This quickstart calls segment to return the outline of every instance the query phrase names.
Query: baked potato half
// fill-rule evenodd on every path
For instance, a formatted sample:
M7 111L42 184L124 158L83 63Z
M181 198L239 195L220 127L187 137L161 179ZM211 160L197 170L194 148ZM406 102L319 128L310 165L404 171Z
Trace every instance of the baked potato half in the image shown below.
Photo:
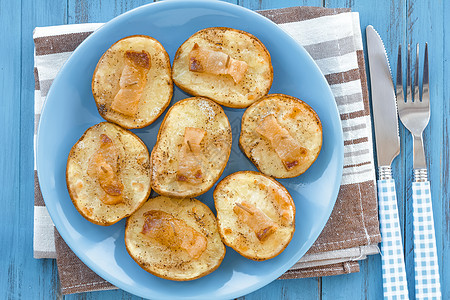
M113 224L128 216L138 209L147 199L151 191L150 178L150 159L147 147L136 135L114 124L107 122L103 122L90 127L76 143L72 148L68 157L66 172L66 180L68 191L74 205L81 215L89 221L96 224L105 226Z
M213 194L217 215L219 230L223 242L245 257L254 260L260 261L269 259L278 255L287 247L293 236L295 229L295 205L288 191L279 183L270 177L258 172L248 171L241 171L232 174L223 179L216 187Z
M101 57L94 72L92 82L92 92L100 115L105 119L126 128L141 128L149 125L156 120L169 105L173 92L173 86L169 56L163 46L154 38L143 35L134 35L122 39L113 44Z
M198 31L185 41L176 52L173 64L173 79L176 85L186 92L195 96L202 96L210 98L220 104L228 107L241 108L247 107L269 92L273 79L273 71L270 54L261 41L254 36L244 31L223 27L213 27Z
M225 255L225 247L219 235L215 216L205 204L195 199L178 199L159 196L150 199L137 211L127 219L125 233L125 242L126 248L131 257L145 270L156 276L167 279L179 281L192 280L207 275L219 267Z
M322 127L321 122L315 111L306 103L294 97L282 94L269 94L249 107L243 115L241 123L241 132L239 142L240 147L246 155L262 173L277 178L292 178L304 173L313 163L317 158L320 152L322 144Z
M200 97L194 97L179 101L172 106L167 113L160 127L155 145L151 154L151 160L152 188L161 195L179 198L185 198L194 197L204 193L211 188L221 175L227 163L230 154L232 139L230 123L221 106L206 98Z

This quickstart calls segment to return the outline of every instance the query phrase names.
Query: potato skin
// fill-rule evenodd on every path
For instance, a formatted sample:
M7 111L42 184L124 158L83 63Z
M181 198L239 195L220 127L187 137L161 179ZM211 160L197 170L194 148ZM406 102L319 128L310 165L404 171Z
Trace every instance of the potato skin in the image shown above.
M154 122L164 111L170 103L173 93L173 88L172 73L169 56L163 46L155 39L149 36L143 35L132 35L124 38L114 43L101 57L95 69L92 80L92 90L99 114L106 120L128 129L135 128L142 128L147 126ZM140 100L136 116L126 116L111 109L111 104L115 96L119 90L119 80L124 64L123 53L129 49L139 51L144 50L150 53L151 57L151 67L147 74L148 80Z
M261 172L267 175L277 178L289 178L296 177L302 174L312 165L319 155L322 145L322 127L321 122L316 112L307 104L301 100L291 96L283 94L269 94L253 104L245 111L241 121L241 132L239 140L239 145L241 149L257 168ZM309 151L307 157L304 163L290 170L286 170L282 162L268 141L257 133L255 129L265 116L270 114L274 114L281 126L287 129L294 138L304 147Z
M219 230L222 240L226 245L232 248L244 257L257 261L267 260L275 257L284 251L290 242L295 231L295 217L296 211L294 202L287 189L274 179L261 173L252 171L239 171L228 176L218 183L213 194L217 215ZM260 242L246 224L242 224L236 216L232 209L236 202L244 200L243 199L250 202L261 210L277 224L278 228L267 240ZM276 198L283 199L288 217L284 222L277 214L277 209Z
M177 281L187 281L196 279L207 275L214 271L219 267L225 256L226 249L221 240L218 231L216 218L210 209L200 201L192 198L188 199L178 199L161 196L150 199L137 211L127 219L125 233L125 243L127 251L136 263L142 268L153 275L166 279ZM172 250L160 245L156 242L149 240L140 232L144 221L143 213L150 210L160 210L170 214L175 218L183 220L190 226L207 237L207 247L198 259L191 259L185 253Z
M150 176L150 162L149 153L146 145L135 134L112 123L106 122L102 122L87 129L80 139L73 146L68 156L66 171L66 182L69 195L75 207L84 218L92 223L103 226L108 226L116 223L122 219L130 215L140 207L146 201L149 196L151 191ZM123 203L112 205L103 204L99 199L98 194L101 189L97 181L91 178L87 174L87 166L90 156L96 151L97 147L94 138L98 137L102 133L106 133L115 143L120 155L120 178L124 181L124 193L127 197ZM77 188L78 181L82 183L83 188ZM132 160L138 156L137 162ZM123 140L126 144L120 144Z
M228 119L222 108L212 100L202 97L192 97L180 101L174 104L167 112L158 132L157 141L151 153L151 165L152 187L158 194L170 197L181 198L195 197L208 191L220 177L228 161L231 151L232 138L231 133L231 127ZM200 184L181 183L176 180L176 175L178 163L179 150L182 144L185 127L191 127L202 128L207 132L205 138L202 142L204 146L202 150L203 157L202 164L206 176Z
M273 81L273 69L270 54L267 49L258 38L247 32L231 28L223 27L211 27L199 31L194 34L181 45L176 52L172 70L173 79L176 85L183 90L191 95L207 97L224 106L235 108L243 108L247 107L269 92ZM195 73L189 71L188 57L189 53L195 43L213 50L221 50L235 59L246 61L249 67L243 80L236 85L232 78L226 75L215 75L204 73Z

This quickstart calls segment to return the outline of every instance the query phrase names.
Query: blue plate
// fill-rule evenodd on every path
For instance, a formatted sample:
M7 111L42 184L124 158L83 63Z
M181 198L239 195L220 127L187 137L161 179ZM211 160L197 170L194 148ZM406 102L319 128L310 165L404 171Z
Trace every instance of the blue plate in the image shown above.
M327 82L307 52L274 23L254 12L238 6L219 1L165 1L137 8L110 21L86 39L76 50L64 66L55 80L49 92L40 122L37 147L37 165L40 185L49 213L60 234L79 258L95 272L119 288L142 297L156 299L218 299L235 298L251 292L271 282L281 275L303 256L319 235L330 215L336 199L341 179L343 162L343 141L339 114ZM323 126L323 147L317 160L307 172L297 178L280 180L292 195L296 205L296 231L290 244L280 255L268 261L258 262L246 259L229 248L222 264L216 271L202 278L188 282L176 282L158 278L141 269L129 256L123 243L125 220L108 227L95 225L85 220L75 209L69 197L65 179L66 161L71 148L87 128L104 120L98 114L91 90L91 80L95 66L103 53L116 41L128 35L141 34L152 36L161 42L172 59L177 49L187 38L200 29L214 26L232 27L252 33L263 42L271 54L274 72L274 79L271 93L284 93L303 99L317 112ZM232 126L233 142L231 155L222 177L239 170L257 170L238 148L240 120L244 110L224 108ZM155 123L143 129L133 130L147 145L150 151L155 144L157 131L164 116L161 116ZM213 209L212 190L198 198ZM176 88L172 103L189 96Z

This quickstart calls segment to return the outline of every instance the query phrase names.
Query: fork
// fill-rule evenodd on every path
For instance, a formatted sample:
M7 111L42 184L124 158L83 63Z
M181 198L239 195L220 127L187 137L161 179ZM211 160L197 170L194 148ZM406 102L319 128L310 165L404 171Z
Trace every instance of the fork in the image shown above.
M412 183L413 213L414 254L415 280L415 285L416 299L441 299L441 294L438 265L431 195L430 188L430 184L427 178L427 169L423 144L422 133L428 124L430 116L430 106L428 60L428 46L426 42L425 46L424 63L422 86L422 97L420 97L419 84L419 44L416 45L416 55L414 83L414 92L411 80L411 54L410 45L408 45L407 68L407 78L406 103L404 98L402 70L401 44L398 50L397 82L396 87L396 97L398 109L398 114L402 123L411 132L413 139L413 156L414 182Z

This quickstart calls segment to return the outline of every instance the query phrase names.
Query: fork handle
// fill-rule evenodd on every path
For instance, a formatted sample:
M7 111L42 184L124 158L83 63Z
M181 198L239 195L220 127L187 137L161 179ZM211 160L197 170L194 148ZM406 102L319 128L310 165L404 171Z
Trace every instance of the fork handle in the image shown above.
M416 298L420 300L425 299L441 299L441 294L435 234L432 205L429 181L412 182L413 210L413 223L414 245L415 284ZM417 172L415 172L416 178L417 181Z
M383 289L384 299L408 299L408 293L406 276L403 249L400 224L399 222L397 202L395 183L393 179L377 180L380 217L380 222L382 239L381 246L382 267Z
M425 169L427 168L424 149L423 143L423 139L422 134L412 134L413 140L413 168L416 169Z

